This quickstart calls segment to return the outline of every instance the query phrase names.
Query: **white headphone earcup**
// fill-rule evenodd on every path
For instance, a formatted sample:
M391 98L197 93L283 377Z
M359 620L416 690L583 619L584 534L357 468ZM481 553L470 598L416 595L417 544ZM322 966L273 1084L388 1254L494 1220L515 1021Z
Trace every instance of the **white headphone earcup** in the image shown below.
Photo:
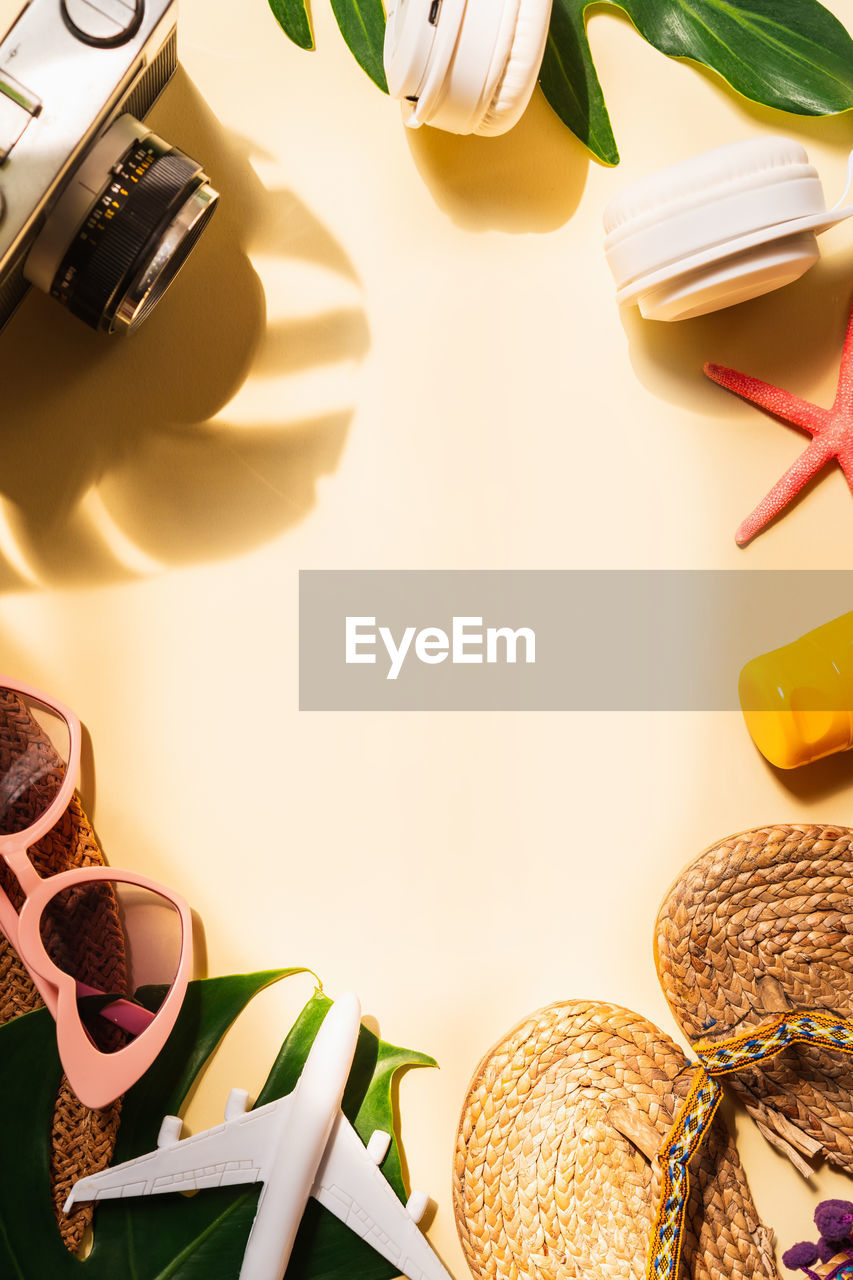
M774 179L785 180L794 168L799 172L808 162L807 153L801 144L785 137L770 136L753 138L729 144L698 154L638 180L610 201L603 214L605 232L609 235L622 231L633 231L649 221L677 215L681 211L721 200L734 191L742 191Z
M518 122L527 106L537 83L547 40L553 0L519 0L515 31L505 65L484 115L475 130L478 135L495 136L506 132ZM483 0L488 4L494 0Z
M761 137L736 142L689 158L638 181L610 202L604 212L606 258L616 283L619 302L635 302L646 317L671 321L701 314L751 298L797 279L818 257L814 230L828 215L819 177L801 144L785 138Z

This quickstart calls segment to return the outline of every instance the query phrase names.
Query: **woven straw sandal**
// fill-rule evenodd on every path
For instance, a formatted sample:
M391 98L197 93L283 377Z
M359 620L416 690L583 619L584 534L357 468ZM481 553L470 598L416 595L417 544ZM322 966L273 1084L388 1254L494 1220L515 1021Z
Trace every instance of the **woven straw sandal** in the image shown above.
M679 878L660 908L655 933L655 955L661 985L679 1026L692 1044L701 1039L714 1046L724 1039L776 1025L795 1026L800 1016L816 1010L811 1035L794 1036L789 1049L770 1060L746 1066L728 1079L763 1133L807 1176L811 1171L804 1159L819 1155L853 1173L853 1066L848 1043L853 1012L853 832L842 827L811 825L754 829L731 837L705 851Z
M713 1280L774 1280L777 1275L770 1236L760 1223L734 1145L716 1111L722 1093L715 1081L659 1030L636 1014L613 1005L576 1001L548 1006L517 1026L480 1062L464 1105L456 1145L453 1182L456 1224L465 1256L475 1280Z
M79 1102L64 1077L56 1099L51 1138L51 1193L59 1230L66 1247L74 1253L79 1247L92 1216L93 1206L84 1204L66 1217L61 1208L75 1180L109 1165L119 1125L120 1100L100 1111L90 1111ZM29 853L41 876L47 876L76 866L103 866L104 859L92 828L76 794L59 822ZM116 954L116 939L122 937L108 908L108 920L94 922L86 936L67 939L75 971L100 990L124 989L124 954ZM0 774L9 765L3 762L21 756L21 742L36 743L41 752L53 751L47 738L20 700L11 692L0 692ZM14 950L0 933L0 1024L42 1006L42 1001ZM3 887L14 901L20 894L13 877L0 866ZM24 820L19 799L17 813ZM103 946L103 938L110 939L110 947Z

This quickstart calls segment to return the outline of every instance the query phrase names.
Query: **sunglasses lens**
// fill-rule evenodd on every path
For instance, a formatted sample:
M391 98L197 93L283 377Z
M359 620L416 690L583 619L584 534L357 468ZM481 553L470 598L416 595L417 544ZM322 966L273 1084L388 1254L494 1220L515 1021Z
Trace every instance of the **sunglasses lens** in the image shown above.
M43 908L40 924L42 941L49 956L56 966L76 980L79 1015L92 1042L104 1053L115 1052L145 1032L158 1012L177 976L183 942L181 917L173 903L158 893L120 881L103 880L77 883L55 894Z
M65 720L45 705L8 689L0 688L0 835L10 835L22 832L36 823L53 803L65 779L70 752L70 734Z

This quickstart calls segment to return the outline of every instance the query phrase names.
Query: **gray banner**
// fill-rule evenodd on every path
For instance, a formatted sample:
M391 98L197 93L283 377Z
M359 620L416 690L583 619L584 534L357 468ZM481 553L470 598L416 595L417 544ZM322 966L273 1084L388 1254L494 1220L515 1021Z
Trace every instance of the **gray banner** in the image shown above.
M303 571L300 575L300 706L302 710L725 710L738 708L738 676L745 662L853 609L853 572L601 571ZM853 686L853 617L847 646Z

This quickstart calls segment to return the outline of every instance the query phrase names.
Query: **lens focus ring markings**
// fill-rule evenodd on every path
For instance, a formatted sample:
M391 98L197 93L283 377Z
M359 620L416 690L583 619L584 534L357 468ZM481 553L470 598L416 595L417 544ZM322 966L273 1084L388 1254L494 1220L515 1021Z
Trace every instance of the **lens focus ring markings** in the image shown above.
M154 161L154 153L152 149L143 145L133 149L131 153L113 169L114 179L97 202L84 223L57 273L51 292L53 297L64 305L69 305L77 279L99 247L104 233L129 198L131 191Z
M153 135L134 147L113 171L113 178L72 243L55 277L51 294L92 327L109 327L111 303L123 283L135 274L141 257L169 222L176 208L186 196L187 188L202 178L199 166L178 150L161 152Z

